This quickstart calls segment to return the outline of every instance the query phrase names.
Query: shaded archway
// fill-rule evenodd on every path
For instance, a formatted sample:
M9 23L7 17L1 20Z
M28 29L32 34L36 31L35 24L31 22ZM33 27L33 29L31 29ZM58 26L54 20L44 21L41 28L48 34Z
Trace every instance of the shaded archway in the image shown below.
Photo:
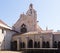
M46 48L49 48L50 46L49 42L47 40L46 44Z
M34 48L37 48L37 44L38 45L36 41L34 43Z
M60 41L58 41L58 48L60 48Z
M25 48L25 43L24 42L20 42L20 48Z
M22 48L22 42L20 42L20 48Z
M26 43L22 42L22 47L25 48L25 44Z
M33 40L29 39L31 40L28 40L28 48L33 48Z
M58 45L56 40L55 42L54 40L53 44L53 48L57 48L57 44Z
M37 47L40 48L40 43L39 41Z
M11 41L11 49L12 51L16 51L17 49L17 41L13 41L12 43Z
M44 40L42 43L42 48L45 48L46 46L46 44Z

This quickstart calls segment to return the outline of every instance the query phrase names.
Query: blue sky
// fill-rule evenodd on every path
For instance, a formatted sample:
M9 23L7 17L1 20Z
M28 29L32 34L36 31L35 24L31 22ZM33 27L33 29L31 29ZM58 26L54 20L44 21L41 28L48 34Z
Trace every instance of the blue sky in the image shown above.
M40 22L38 23L41 28L44 29L48 26L48 29L53 29L54 31L59 30L60 30L60 0L0 0L0 19L2 20L10 26L14 26L13 25L19 18L20 14L24 12L25 14L28 9L30 3L32 3L34 6L34 8L37 12L37 20Z

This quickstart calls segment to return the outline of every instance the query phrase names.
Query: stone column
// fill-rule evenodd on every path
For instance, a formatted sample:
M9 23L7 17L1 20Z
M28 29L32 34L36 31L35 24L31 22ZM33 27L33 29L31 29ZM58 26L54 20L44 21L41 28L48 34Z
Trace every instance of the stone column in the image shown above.
M50 42L50 48L54 47L53 46L53 35L51 33Z
M34 47L35 36L34 34L33 43L33 49Z
M19 39L17 39L17 49L19 52L20 48L19 43Z
M40 36L40 48L42 48L42 36Z
M26 37L26 48L28 48L28 43L29 37Z

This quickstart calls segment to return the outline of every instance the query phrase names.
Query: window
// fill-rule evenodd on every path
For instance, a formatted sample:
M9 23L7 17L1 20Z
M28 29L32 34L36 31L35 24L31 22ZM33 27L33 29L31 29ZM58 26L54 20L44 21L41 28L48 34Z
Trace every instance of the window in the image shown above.
M56 42L58 41L54 41L53 44L53 48L57 48L58 43Z
M21 27L20 32L22 33L26 33L27 31L26 25L24 24L22 24Z
M2 33L4 33L4 29L2 29Z

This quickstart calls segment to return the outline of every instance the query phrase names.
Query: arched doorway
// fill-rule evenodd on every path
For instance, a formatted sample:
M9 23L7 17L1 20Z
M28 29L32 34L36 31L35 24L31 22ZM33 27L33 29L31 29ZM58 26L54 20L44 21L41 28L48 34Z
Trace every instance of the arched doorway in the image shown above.
M40 48L40 43L39 41L37 47Z
M57 44L58 45L56 40L55 42L54 40L53 44L53 48L57 48Z
M49 42L47 40L46 44L46 48L49 48L50 46Z
M46 46L46 44L44 40L42 43L42 48L45 48Z
M22 42L22 47L25 48L25 44L26 43Z
M11 49L12 51L16 51L17 49L17 41L13 41L12 43L11 41Z
M20 42L20 48L25 48L25 43L24 42Z
M33 48L33 40L29 39L31 40L28 40L28 48Z
M37 48L37 44L38 45L36 41L34 43L34 48Z
M58 48L60 48L60 41L58 41Z
M20 48L22 48L22 42L20 42Z

